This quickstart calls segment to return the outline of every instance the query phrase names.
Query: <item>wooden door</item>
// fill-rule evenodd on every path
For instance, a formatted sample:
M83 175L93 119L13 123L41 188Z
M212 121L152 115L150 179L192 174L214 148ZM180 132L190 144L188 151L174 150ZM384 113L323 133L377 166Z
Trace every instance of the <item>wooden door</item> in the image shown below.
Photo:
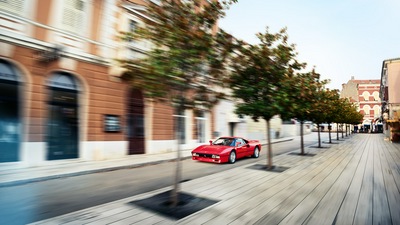
M140 90L132 90L129 92L128 103L128 113L127 120L128 129L127 133L129 145L129 154L145 154L145 141L144 118L144 109L143 96Z

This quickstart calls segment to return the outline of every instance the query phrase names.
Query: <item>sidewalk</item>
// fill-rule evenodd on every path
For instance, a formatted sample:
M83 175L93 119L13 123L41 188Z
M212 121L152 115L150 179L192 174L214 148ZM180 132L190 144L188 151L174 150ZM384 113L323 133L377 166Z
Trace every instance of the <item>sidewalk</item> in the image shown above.
M3 187L19 185L27 183L74 176L115 170L133 168L151 164L157 164L168 161L175 160L177 157L176 152L168 152L170 153L154 154L130 155L123 158L117 159L97 161L85 161L78 159L48 162L46 165L34 167L20 168L5 166L0 166L0 187ZM185 150L180 153L182 158L183 159L191 158L191 150ZM289 138L273 139L271 143L275 143L293 140L293 138Z
M251 166L247 165L182 183L180 192L214 201L213 205L177 220L131 203L146 199L172 189L169 187L71 213L35 223L36 224L347 224L400 224L400 145L384 141L382 135L374 134L354 135L349 138L325 148L306 148L307 156L300 156L296 154L282 154L273 158L274 165L287 169L282 172L273 172L260 169L263 159Z

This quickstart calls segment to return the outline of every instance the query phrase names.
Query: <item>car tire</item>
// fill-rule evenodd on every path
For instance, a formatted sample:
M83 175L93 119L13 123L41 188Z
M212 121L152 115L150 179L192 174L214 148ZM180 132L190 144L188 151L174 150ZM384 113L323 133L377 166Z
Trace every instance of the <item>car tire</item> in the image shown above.
M252 156L254 158L259 158L259 154L260 152L258 147L255 147L254 152Z
M231 151L229 155L228 163L229 162L231 164L235 163L236 161L236 152L235 151Z

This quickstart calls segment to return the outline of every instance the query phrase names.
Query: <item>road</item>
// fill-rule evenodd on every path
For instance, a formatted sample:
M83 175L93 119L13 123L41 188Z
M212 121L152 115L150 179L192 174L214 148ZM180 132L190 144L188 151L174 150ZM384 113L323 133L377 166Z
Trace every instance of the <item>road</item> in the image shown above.
M119 170L44 181L17 186L0 188L0 224L25 224L49 218L90 207L110 202L154 190L173 185L175 162L167 162L155 165L150 165L138 168ZM217 164L205 163L189 160L182 160L182 181L194 179L233 168L239 166L257 162L266 163L266 147L264 145L259 159L249 158L239 160L234 164ZM282 154L296 150L299 151L300 141L299 137L295 137L292 141L284 142L273 144L273 151L274 155ZM315 133L305 136L305 146L316 145L317 141L317 137ZM328 137L327 133L323 133L321 139L326 141Z

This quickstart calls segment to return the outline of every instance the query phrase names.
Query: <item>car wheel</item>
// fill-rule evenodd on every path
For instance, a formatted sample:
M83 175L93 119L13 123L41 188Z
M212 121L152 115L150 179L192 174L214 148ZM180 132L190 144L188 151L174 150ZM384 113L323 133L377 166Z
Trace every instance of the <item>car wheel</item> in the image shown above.
M235 163L236 159L236 152L235 151L231 151L229 157L229 163L231 164Z
M260 151L259 151L258 147L255 147L254 152L252 156L254 158L258 158L259 156Z

